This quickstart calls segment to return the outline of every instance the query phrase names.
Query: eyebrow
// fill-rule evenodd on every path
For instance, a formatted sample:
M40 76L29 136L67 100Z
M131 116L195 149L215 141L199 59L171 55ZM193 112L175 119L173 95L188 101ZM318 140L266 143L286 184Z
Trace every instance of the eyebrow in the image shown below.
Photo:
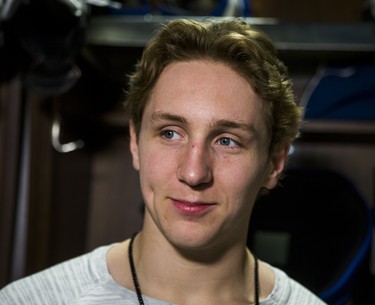
M256 130L253 124L241 122L240 121L224 120L220 120L216 122L214 122L213 126L219 128L223 128L238 129L243 130L247 132L255 133L256 131Z
M183 117L179 115L172 114L167 112L161 112L160 111L153 113L151 116L151 121L161 121L163 120L176 122L186 124L188 124L188 121Z
M256 129L253 124L236 121L221 119L223 120L214 121L211 125L212 128L222 129L225 128L236 129L243 130L247 132L254 133L256 132ZM165 112L156 112L151 115L151 121L160 121L164 120L169 121L185 124L189 124L188 120L182 116Z

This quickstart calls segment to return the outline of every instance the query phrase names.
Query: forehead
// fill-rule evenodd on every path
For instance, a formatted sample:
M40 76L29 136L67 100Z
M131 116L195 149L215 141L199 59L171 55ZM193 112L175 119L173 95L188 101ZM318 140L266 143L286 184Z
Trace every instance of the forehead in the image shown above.
M259 113L261 111L262 101L254 92L248 81L230 67L222 63L199 60L179 62L174 62L170 64L164 69L155 85L145 109L144 116L152 115L153 112L166 111L194 120L227 120L240 121L260 125L264 124L262 117Z

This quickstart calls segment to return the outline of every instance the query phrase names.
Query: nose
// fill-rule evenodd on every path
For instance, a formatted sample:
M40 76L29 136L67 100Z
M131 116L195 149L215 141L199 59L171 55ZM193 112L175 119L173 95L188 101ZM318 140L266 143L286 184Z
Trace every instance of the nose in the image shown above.
M191 145L185 148L185 152L181 157L181 158L177 172L177 178L182 182L192 187L202 186L202 185L210 183L213 179L212 170L212 161L209 153L207 149L204 145Z

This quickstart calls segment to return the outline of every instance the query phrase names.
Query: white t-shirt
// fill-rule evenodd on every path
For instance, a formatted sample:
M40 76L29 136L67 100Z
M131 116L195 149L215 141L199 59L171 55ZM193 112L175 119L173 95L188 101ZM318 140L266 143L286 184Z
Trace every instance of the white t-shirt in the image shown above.
M4 287L0 292L0 305L7 305L100 305L138 305L138 301L136 293L120 285L112 278L107 269L106 256L107 252L111 245L96 248L91 252L67 261L12 283ZM326 304L301 285L289 277L282 271L276 268L271 267L275 274L276 280L274 289L267 299L260 302L261 305L322 305ZM143 296L145 305L170 305L170 303Z

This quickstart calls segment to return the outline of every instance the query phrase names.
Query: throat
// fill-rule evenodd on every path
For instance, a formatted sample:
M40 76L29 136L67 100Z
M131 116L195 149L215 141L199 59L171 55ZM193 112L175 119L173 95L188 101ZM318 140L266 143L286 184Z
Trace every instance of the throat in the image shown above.
M243 297L242 293L240 293L236 296L231 296L230 299L224 296L226 293L222 294L220 289L216 289L211 295L215 296L209 301L205 296L199 300L198 304L222 304L226 303L235 304L246 304L253 303L259 305L259 294L260 288L259 269L258 262L257 258L248 251L248 259L251 263L250 264L250 269L246 268L246 272L250 272L243 277L248 279L249 275L251 279L249 282L253 284L253 286L250 293L251 297ZM135 292L136 292L139 305L144 305L143 295L141 287L141 284L138 279L138 276L133 256L133 251L134 241L137 235L138 234L134 234L130 241L128 249L128 257L132 280ZM191 304L197 304L197 300L193 300L197 298L199 294L194 293L194 296L190 296L188 302L175 302L177 303L186 305ZM172 294L177 296L179 296L180 292L177 292ZM243 291L243 289L233 289L239 291ZM196 291L194 288L190 291ZM223 297L218 298L221 294ZM226 298L228 302L225 303ZM170 286L173 286L172 282ZM161 299L165 299L162 296ZM215 301L211 301L214 299L216 299ZM247 291L249 289L244 289Z

